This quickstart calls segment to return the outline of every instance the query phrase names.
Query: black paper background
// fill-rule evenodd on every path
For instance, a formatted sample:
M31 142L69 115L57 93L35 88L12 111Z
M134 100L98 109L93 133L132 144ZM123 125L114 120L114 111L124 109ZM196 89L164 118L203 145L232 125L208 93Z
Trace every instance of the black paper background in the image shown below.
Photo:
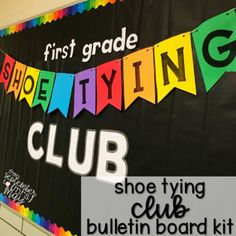
M46 218L72 232L80 234L80 177L70 172L67 165L67 159L71 126L80 128L79 159L83 160L83 150L85 133L87 129L94 129L98 132L102 129L117 130L125 133L129 141L129 151L126 158L129 169L128 176L166 176L170 175L193 176L225 176L236 175L236 77L235 73L227 73L207 95L194 51L196 80L198 96L194 96L184 92L176 90L172 92L159 105L154 105L142 100L137 101L126 111L120 112L110 106L97 117L85 112L72 120L72 111L73 103L72 101L69 116L66 120L58 111L48 115L44 113L40 107L29 108L26 101L16 102L12 94L6 95L1 84L0 89L0 183L2 180L5 172L12 169L21 176L22 180L33 187L38 195L28 207ZM206 0L125 0L125 1L73 16L67 17L62 20L0 38L0 48L19 61L39 69L60 72L75 73L127 55L132 51L126 51L122 53L98 54L87 63L82 63L82 48L84 44L116 37L120 35L122 27L127 27L127 33L137 33L140 39L136 50L147 47L175 35L192 30L205 20L227 10L235 7L235 1L231 0ZM57 134L55 152L64 156L64 164L62 169L45 164L45 156L38 162L29 157L27 149L27 137L30 126L37 121L44 122L44 130L43 135L35 140L37 145L42 144L46 152L49 124L57 124ZM72 59L53 61L45 63L43 53L47 43L56 42L59 47L69 43L73 37L77 43L75 55ZM91 175L95 175L95 171L97 159L97 143L96 141L95 162ZM0 193L5 188L0 184Z

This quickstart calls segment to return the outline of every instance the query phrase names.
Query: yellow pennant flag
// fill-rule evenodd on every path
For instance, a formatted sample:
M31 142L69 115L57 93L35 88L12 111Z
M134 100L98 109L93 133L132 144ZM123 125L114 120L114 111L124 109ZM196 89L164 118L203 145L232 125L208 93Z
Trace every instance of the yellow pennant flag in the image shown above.
M158 104L172 89L177 88L190 93L196 95L196 87L193 61L191 41L191 36L190 32L189 32L175 36L157 44L154 46L156 75L157 90Z
M155 104L155 80L154 69L153 48L149 47L138 51L128 55L128 56L123 58L124 83L124 104L126 109L139 97L144 99L150 102Z
M12 74L11 80L8 88L7 93L11 93L12 92L14 93L15 99L17 99L20 93L26 69L26 65L25 65L21 63L16 61L14 67Z
M36 88L38 80L40 70L31 67L27 67L27 68L24 79L22 86L20 95L19 100L19 101L25 98L27 101L30 107L32 107L32 105Z

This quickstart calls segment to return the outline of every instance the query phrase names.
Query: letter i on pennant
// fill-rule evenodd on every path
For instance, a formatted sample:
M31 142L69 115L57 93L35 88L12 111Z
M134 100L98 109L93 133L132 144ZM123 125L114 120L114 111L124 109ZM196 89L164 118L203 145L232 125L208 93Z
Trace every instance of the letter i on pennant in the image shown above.
M26 65L25 65L21 63L16 61L15 64L12 74L12 77L8 88L7 93L9 93L13 92L14 94L15 100L17 99L20 93L24 77L26 69Z
M175 36L157 44L154 46L155 56L156 80L157 85L158 103L168 94L175 88L177 88L190 93L196 95L196 87L194 69L192 52L191 41L191 36L190 32L186 33Z
M24 79L22 86L20 95L19 100L20 101L25 98L31 108L32 106L32 105L36 88L39 74L40 70L31 67L27 67Z
M114 60L116 61L111 61L102 65L97 67L97 112L95 113L99 114L106 106L110 104L119 110L121 110L122 106L122 81L121 64L121 60Z
M124 96L125 110L139 97L144 99L154 104L156 99L155 95L156 91L155 85L154 64L153 48L149 47L138 51L133 53L129 55L123 59L124 87Z
M8 55L6 53L5 58L2 68L0 76L0 83L3 83L4 85L5 92L7 90L11 77L12 71L14 66L15 60Z

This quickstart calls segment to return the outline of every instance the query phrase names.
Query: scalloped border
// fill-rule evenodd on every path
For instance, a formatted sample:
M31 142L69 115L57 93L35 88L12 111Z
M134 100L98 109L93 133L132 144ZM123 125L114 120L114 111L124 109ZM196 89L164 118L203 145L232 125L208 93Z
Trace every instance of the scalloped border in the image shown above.
M87 1L76 4L69 7L52 12L46 14L35 18L25 22L19 24L13 25L7 28L0 30L0 37L1 37L19 32L23 30L42 25L47 23L51 23L52 21L56 21L60 19L62 19L67 16L74 15L77 13L83 13L84 11L88 11L92 9L92 8L96 9L100 6L105 6L109 3L114 4L118 1L124 1L122 0L87 0Z
M65 231L64 228L56 226L58 225L54 223L53 222L52 224L50 220L46 220L43 216L42 218L38 213L36 213L23 205L17 205L14 201L9 199L2 194L0 194L0 202L2 202L17 212L24 217L32 221L38 225L45 229L56 236L76 236L78 235L74 235L69 231Z

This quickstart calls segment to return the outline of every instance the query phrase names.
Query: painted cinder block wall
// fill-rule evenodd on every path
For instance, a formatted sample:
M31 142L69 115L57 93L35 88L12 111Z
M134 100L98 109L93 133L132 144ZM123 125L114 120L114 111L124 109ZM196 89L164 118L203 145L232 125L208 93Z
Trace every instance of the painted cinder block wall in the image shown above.
M23 217L19 214L4 204L0 202L0 235L3 236L53 236L52 234L37 225L31 221Z

